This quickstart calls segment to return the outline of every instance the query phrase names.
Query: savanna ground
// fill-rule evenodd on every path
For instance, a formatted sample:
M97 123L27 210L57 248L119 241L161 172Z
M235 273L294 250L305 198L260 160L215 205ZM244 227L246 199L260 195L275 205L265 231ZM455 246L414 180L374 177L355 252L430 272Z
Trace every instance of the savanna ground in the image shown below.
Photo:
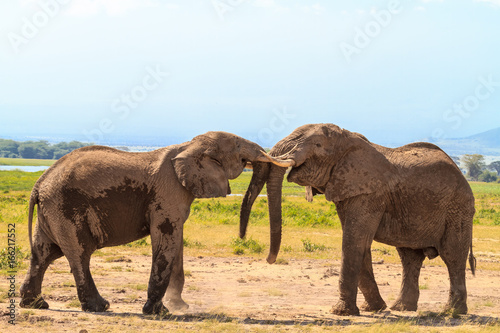
M338 276L340 267L341 229L334 205L325 201L324 197L316 197L312 204L303 199L303 188L285 182L283 204L283 240L277 264L270 265L265 262L269 241L267 206L266 197L259 198L254 206L246 241L237 239L240 196L195 201L192 206L191 215L185 225L185 270L186 280L183 297L191 305L187 311L160 317L142 315L142 307L145 302L151 262L150 238L146 238L123 246L101 249L94 254L91 265L93 276L101 295L112 304L106 313L85 313L81 311L73 278L65 258L58 259L48 268L43 285L43 295L50 305L50 310L34 310L18 308L19 298L14 298L16 306L16 326L9 325L8 264L6 252L9 224L15 223L18 266L15 270L15 284L18 291L27 269L29 256L29 243L27 233L27 202L31 188L41 172L0 171L0 240L1 258L0 306L3 315L0 324L0 331L25 332L53 331L122 332L173 330L182 331L238 332L243 331L325 331L329 330L394 332L423 331L477 331L496 332L500 330L500 184L472 183L477 211L474 222L474 253L477 259L477 272L474 278L468 267L467 276L469 315L461 316L440 312L448 297L449 280L444 263L438 258L425 261L420 280L421 295L418 312L400 312L387 310L377 313L362 312L360 317L340 317L330 314L329 310L338 298ZM375 276L383 297L390 306L398 294L401 281L401 266L395 248L374 242L372 249ZM233 193L243 194L252 174L245 173L231 183ZM363 296L359 293L358 304L363 303Z

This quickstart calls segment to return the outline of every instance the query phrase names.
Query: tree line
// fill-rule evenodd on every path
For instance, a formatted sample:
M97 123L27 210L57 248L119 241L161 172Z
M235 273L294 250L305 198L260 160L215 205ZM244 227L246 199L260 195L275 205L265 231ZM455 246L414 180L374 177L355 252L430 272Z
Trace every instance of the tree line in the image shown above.
M91 144L77 141L66 142L62 142L55 144L51 144L47 141L43 140L37 141L25 141L21 142L5 139L0 139L0 157L36 159L58 159L70 152L78 148L90 145Z
M92 144L76 141L66 142L62 142L55 144L51 144L47 141L43 140L37 141L24 141L20 142L7 139L0 139L0 157L36 159L58 159L70 152L79 148L91 145ZM466 177L470 180L476 181L491 182L500 181L500 161L495 161L488 165L484 161L484 156L479 154L465 154L461 158L455 157L451 157L457 165L462 166L466 172ZM118 147L119 149L128 150L126 147Z
M461 157L460 161L464 167L466 171L466 176L471 180L476 181L491 182L500 181L499 177L500 173L500 161L495 161L487 165L484 161L484 156L479 154L466 154Z

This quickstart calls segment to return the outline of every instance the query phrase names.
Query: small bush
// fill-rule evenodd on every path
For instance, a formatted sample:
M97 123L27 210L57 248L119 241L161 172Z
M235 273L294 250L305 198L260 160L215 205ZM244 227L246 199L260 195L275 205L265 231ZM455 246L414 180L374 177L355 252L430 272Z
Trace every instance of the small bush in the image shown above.
M486 183L492 182L496 182L498 179L497 174L494 172L490 172L492 171L485 170L483 173L478 176L478 180L482 182L488 182Z
M67 306L65 307L70 308L80 308L81 306L81 304L79 300L78 299L74 299L65 305Z
M195 248L203 248L205 247L201 242L197 241L191 241L190 239L186 238L184 238L183 241L183 245L184 247Z
M0 269L7 269L11 270L17 268L21 266L23 260L28 258L30 254L23 252L20 246L15 246L14 253L7 247L0 250Z
M325 245L317 244L312 243L309 239L304 239L300 240L302 241L304 249L305 252L309 252L322 251L326 250L327 248Z
M288 260L282 258L278 258L275 262L276 265L287 265L289 264Z
M239 255L244 254L245 250L246 249L250 250L251 253L262 253L264 250L265 246L257 241L252 239L251 237L248 239L243 239L235 237L236 238L233 238L231 242L231 246L233 247L233 253Z

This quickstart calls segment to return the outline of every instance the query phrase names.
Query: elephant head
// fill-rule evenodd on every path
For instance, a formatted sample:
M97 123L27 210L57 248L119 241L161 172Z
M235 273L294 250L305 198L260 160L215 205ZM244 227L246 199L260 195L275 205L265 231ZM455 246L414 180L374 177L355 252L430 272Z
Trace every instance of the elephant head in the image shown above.
M269 155L258 145L233 134L222 132L208 132L195 138L183 145L180 151L172 161L176 174L181 184L196 198L224 197L231 192L228 180L238 177L244 169L247 163L251 163L257 174L269 169L269 162L284 166L288 165L289 161L278 160ZM275 234L277 230L271 229L271 235ZM277 256L277 252L272 255Z
M270 224L274 237L270 236L272 253L278 253L281 240L281 190L283 178L286 171L286 166L292 166L287 178L290 181L306 187L306 198L310 201L313 195L319 193L324 193L328 201L338 202L358 195L371 193L386 185L387 180L384 175L390 168L389 162L382 160L384 156L376 153L377 146L371 143L361 134L350 132L332 124L309 124L298 128L275 145L269 153L275 160L282 161L280 166L274 163L266 167L254 171L253 177L245 195L241 209L240 220L240 237L245 237L250 211L253 203L265 183L267 183ZM276 258L269 256L267 261L272 264Z

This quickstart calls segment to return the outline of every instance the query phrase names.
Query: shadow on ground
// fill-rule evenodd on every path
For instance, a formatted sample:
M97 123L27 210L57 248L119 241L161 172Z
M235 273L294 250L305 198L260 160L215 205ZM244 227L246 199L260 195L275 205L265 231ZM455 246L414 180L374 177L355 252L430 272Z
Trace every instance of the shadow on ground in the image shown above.
M280 319L276 318L270 319L240 318L227 315L223 313L203 313L178 315L174 314L156 315L146 315L131 313L121 313L111 312L89 313L95 316L116 317L120 317L127 318L134 317L146 320L178 322L201 322L210 321L218 323L236 323L248 325L257 325L306 326L310 325L319 326L346 326L361 325L388 324L395 323L429 327L454 327L464 325L500 325L500 318L488 316L468 315L463 315L455 316L449 313L423 312L416 315L403 315L394 313L390 311L383 311L378 313L368 314L363 314L360 316L337 319L304 315L298 316L293 319ZM44 321L53 322L49 312L62 312L74 315L82 312L73 310L45 310L49 313L41 316L30 314L26 314L24 320L33 323Z

